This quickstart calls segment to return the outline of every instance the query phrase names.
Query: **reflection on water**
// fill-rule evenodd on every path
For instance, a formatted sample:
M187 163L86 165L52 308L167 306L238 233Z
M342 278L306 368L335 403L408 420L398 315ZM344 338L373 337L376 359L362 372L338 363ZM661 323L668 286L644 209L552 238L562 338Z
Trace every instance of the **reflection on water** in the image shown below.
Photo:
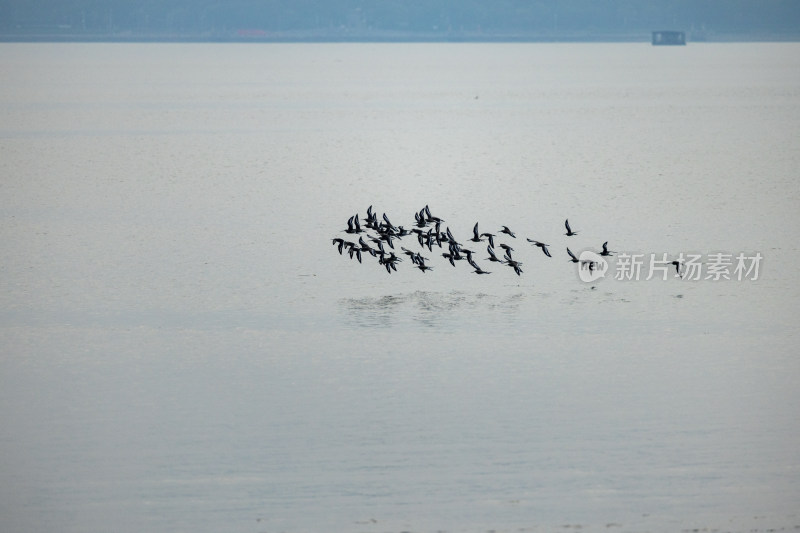
M517 310L526 295L522 293L500 296L483 293L472 294L459 291L444 292L426 291L415 291L407 294L384 295L377 297L347 298L340 300L341 306L351 324L358 327L392 327L407 321L429 327L442 327L464 318L461 312L470 311L507 314Z

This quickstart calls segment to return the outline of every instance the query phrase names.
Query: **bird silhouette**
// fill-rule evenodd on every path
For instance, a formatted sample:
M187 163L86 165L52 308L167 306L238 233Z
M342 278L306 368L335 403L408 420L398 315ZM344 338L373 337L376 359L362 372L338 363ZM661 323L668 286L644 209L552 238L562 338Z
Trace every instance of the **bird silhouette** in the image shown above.
M415 213L415 219L417 227L421 228L426 226L428 222L426 218L425 217L425 213L424 208L417 213Z
M512 230L507 227L509 226L502 226L502 230L501 228L500 232L503 233L510 235L512 238L516 238L515 234Z
M438 217L432 215L428 205L426 205L423 209L427 221L431 223L442 222L444 222L444 220Z
M577 235L577 232L572 231L572 230L569 224L568 219L565 220L565 225L567 232L565 235L570 236Z
M571 259L569 260L573 263L579 263L579 260L569 248L567 247L566 249Z
M521 268L522 263L513 259L512 258L509 251L507 250L504 256L504 264L505 264L513 268L518 276L523 272Z
M683 266L683 262L679 260L674 260L670 263L675 266L676 272L676 276L677 276L682 279L683 278L683 274L682 270Z
M477 221L473 229L473 236L470 240L470 241L475 242L482 242L481 236L479 233L478 228L478 224Z
M529 238L527 238L528 242L530 242L536 246L540 248L547 257L552 257L547 247L550 246L546 244Z
M367 217L365 222L365 226L370 229L377 229L378 225L377 217L372 210L372 205L370 205L367 210Z
M360 225L357 213L356 215L350 217L347 222L348 228L344 231L347 233L360 233L363 231L360 226Z
M488 251L490 257L486 259L490 260L488 261L497 262L503 262L499 259L498 259L492 247L493 246L487 246L487 253Z
M473 252L469 250L462 250L465 254L467 261L471 266L477 270L480 270L480 268L475 262L472 257L472 256L474 252Z
M338 251L341 255L343 251L344 244L344 240L341 238L336 237L338 238L333 238L332 241L333 245L337 246L338 247Z
M494 234L485 232L480 234L481 237L487 237L489 242L490 247L494 247Z

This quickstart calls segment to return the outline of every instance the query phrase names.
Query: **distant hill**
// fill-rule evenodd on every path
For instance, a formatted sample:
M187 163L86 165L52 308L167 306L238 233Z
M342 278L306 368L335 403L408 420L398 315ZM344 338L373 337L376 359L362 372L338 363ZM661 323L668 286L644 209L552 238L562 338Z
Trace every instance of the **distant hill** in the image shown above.
M800 40L800 1L794 0L181 0L0 0L0 40L71 40L306 41L415 41L506 40L515 41L568 40L647 40L652 29L683 29L691 40Z

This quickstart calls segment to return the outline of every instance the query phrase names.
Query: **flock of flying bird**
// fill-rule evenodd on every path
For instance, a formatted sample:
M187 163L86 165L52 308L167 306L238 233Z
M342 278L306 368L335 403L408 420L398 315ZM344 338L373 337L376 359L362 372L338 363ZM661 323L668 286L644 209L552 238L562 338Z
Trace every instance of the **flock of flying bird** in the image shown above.
M406 255L413 266L423 272L434 269L428 263L430 258L422 255L426 249L431 254L436 246L453 267L457 262L464 261L472 267L474 273L481 275L492 273L480 267L475 260L475 252L467 247L487 243L488 261L512 268L517 275L523 274L522 263L511 256L514 248L505 243L499 242L500 235L516 239L516 234L507 226L503 226L496 233L480 232L478 222L474 225L471 238L464 243L458 241L447 227L442 231L444 220L432 214L427 204L415 216L415 226L410 229L394 225L384 212L380 220L371 205L367 210L363 226L357 213L350 217L344 230L348 238L336 237L331 241L341 255L347 254L361 262L366 253L372 256L390 273L397 270L397 263L404 261L397 253ZM401 245L397 251L395 242L414 235L422 252L413 251ZM541 249L545 256L552 257L548 244L531 238L525 238L529 243ZM595 265L590 261L581 261L567 246L566 250L572 263L586 263L587 268L592 269ZM600 256L611 256L614 252L608 250L608 242L604 242ZM572 230L568 220L565 220L566 236L573 236L578 234ZM498 257L497 246L503 250L503 255Z

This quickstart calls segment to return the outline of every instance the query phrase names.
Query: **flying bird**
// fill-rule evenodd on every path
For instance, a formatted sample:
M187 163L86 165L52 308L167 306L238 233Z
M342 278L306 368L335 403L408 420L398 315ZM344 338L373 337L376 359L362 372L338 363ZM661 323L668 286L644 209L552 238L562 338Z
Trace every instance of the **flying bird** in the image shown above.
M507 265L512 267L518 276L523 272L521 268L522 263L512 260L509 258L506 262Z
M567 232L565 235L570 236L577 235L577 232L572 231L568 221L568 219L565 220L565 225Z
M475 262L472 257L473 252L469 250L462 250L465 254L467 258L468 263L474 268L477 270L480 270L480 268Z
M682 270L683 264L684 263L679 260L675 260L671 261L671 264L675 266L676 271L676 275L682 279L683 278L683 274Z
M426 205L423 209L423 210L428 222L444 222L444 220L438 217L432 215L428 205Z
M487 258L489 261L496 262L503 262L499 259L498 259L492 247L491 246L487 246L487 251L491 257Z
M608 241L607 241L602 244L603 251L599 254L602 256L609 256L613 255L613 252L608 250L607 245L608 247Z
M548 257L552 257L547 247L550 246L546 244L529 238L527 238L527 240L536 246L542 249L543 253Z
M367 210L367 218L365 224L367 228L373 229L377 229L378 225L377 217L372 210L372 205L370 205Z
M483 233L479 236L483 237L487 237L489 242L490 247L494 247L494 236L496 235L489 233Z
M575 256L573 252L567 247L566 249L571 259L569 260L573 263L579 263L580 260Z
M509 235L513 238L517 238L516 237L513 231L508 228L508 226L502 226L502 228L499 232L504 233Z
M418 213L415 212L415 219L417 227L421 228L426 226L427 225L427 221L425 217L424 208Z
M477 221L473 229L473 236L470 240L470 241L475 242L482 242L481 236L479 233L478 228L478 224Z
M344 231L347 233L360 233L363 231L360 226L360 225L357 213L356 215L350 217L347 223L348 227Z

